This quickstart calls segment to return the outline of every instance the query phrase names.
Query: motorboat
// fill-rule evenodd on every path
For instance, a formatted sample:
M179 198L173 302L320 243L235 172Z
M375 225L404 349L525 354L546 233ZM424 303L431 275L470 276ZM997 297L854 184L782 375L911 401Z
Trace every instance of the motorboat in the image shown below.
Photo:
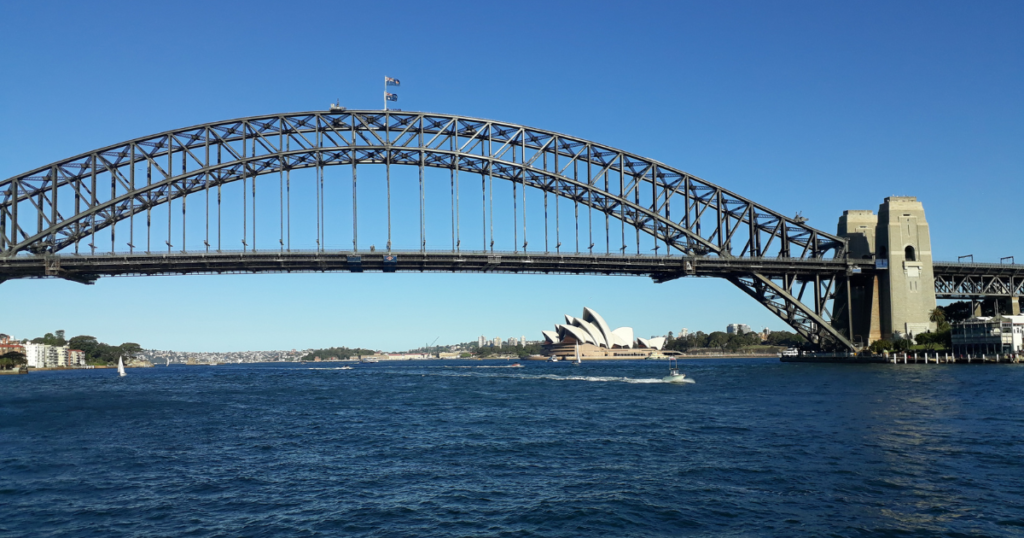
M557 362L561 360L555 355L553 355L548 358L549 363L550 362Z
M521 368L524 366L518 362L514 362L516 363L512 363L509 367L516 368Z
M662 378L662 381L670 383L695 383L692 379L687 378L686 375L680 372L678 367L678 363L675 358L669 358L669 375Z

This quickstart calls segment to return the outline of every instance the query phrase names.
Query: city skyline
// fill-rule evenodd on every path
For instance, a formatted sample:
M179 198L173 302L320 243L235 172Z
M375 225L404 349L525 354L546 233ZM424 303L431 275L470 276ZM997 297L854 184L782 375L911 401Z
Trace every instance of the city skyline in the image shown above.
M500 18L558 38L554 44L654 74L664 98L652 102L650 76L610 77L605 71L541 63L513 78L484 52L465 49L457 61L436 54L426 61L397 54L418 42L402 32L380 43L368 28L354 28L356 47L381 48L381 61L333 72L295 86L289 77L265 80L251 91L210 85L197 98L190 84L203 77L220 80L226 67L216 57L182 52L190 76L169 77L141 66L113 79L87 69L69 86L60 77L89 59L116 56L133 67L146 65L145 44L164 42L183 27L198 36L213 29L208 22L184 23L184 13L163 13L144 29L131 25L133 17L157 14L155 8L140 5L131 15L110 9L119 35L77 25L85 6L65 6L57 14L41 5L3 5L1 44L20 53L2 58L11 79L34 82L0 88L0 113L18 128L0 133L0 177L7 177L92 148L184 125L263 113L325 109L336 100L351 108L379 108L380 76L401 78L401 109L435 110L515 122L591 139L663 161L790 215L800 212L817 228L833 233L844 209L876 209L889 194L915 195L926 204L935 260L953 260L966 253L989 263L1024 251L1020 235L992 236L990 215L1014 215L1013 198L988 195L1018 188L1022 170L1021 36L1012 30L1021 8L1007 2L981 12L957 4L830 6L794 3L789 10L749 3L741 15L723 6L682 5L642 6L620 14L624 22L656 20L650 32L614 46L596 37L615 28L611 21L565 5L552 7L598 31L567 28L489 6L464 6L454 22L467 25ZM585 304L657 335L687 327L708 332L740 320L752 327L792 330L725 280L683 279L663 284L625 277L425 274L294 274L100 279L93 287L59 280L19 280L0 283L3 297L19 308L0 315L2 331L35 337L59 328L113 342L136 341L148 349L240 350L309 348L340 344L381 349L412 349L435 338L455 343L473 334L532 334L554 312L576 312ZM300 72L338 59L326 38L311 36L319 46L256 43L239 68L255 71L259 56L295 58ZM397 26L437 16L412 3L391 15ZM272 22L274 10L269 5L235 16L254 26ZM55 38L26 49L29 29L46 20ZM674 35L672 20L701 21L684 36ZM539 58L549 45L525 42L520 53ZM229 17L222 6L209 9L211 20ZM987 189L962 189L964 180L986 183ZM51 308L55 303L80 306L90 312ZM456 69L463 61L482 67L473 72ZM350 16L371 15L369 8L353 7ZM636 109L635 118L605 112ZM391 323L412 328L395 335ZM609 297L594 291L611 287Z

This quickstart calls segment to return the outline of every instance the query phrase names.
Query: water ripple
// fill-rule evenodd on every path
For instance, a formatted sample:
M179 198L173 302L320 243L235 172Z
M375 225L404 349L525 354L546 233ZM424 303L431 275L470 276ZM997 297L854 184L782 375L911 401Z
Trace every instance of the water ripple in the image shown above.
M519 369L502 362L423 362L360 364L344 370L335 365L240 365L135 369L119 380L106 371L44 372L0 379L0 536L545 536L758 535L811 536L1014 536L1024 530L1024 474L1019 463L1024 439L1024 403L1018 398L1024 368L1009 365L969 368L950 366L910 367L783 364L773 360L684 361L683 370L701 382L683 387L661 381L668 369L664 362L570 364L527 362Z

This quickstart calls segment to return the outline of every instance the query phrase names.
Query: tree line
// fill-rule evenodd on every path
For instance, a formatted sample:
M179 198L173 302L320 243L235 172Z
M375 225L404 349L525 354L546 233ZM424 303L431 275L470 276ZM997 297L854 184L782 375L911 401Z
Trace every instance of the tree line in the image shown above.
M766 340L762 341L758 333L730 334L720 331L716 331L706 334L700 330L677 339L670 331L664 349L683 352L698 349L719 349L723 351L737 351L743 348L763 345L774 346L799 347L807 343L807 339L796 333L785 331L776 331L769 334Z
M69 340L65 339L65 330L58 330L53 333L47 333L41 337L22 340L23 344L29 343L56 346L67 346L71 349L76 349L84 352L86 363L90 365L110 365L116 363L121 356L128 360L135 357L143 350L138 343L128 342L115 346L100 342L94 336L82 335L73 337ZM0 368L8 369L28 364L24 353L11 351L0 356Z
M947 307L938 306L929 313L929 320L937 325L936 331L919 334L912 339L901 338L876 340L870 344L869 351L875 354L882 354L886 352L905 352L915 349L934 351L952 351L951 330L951 321L962 321L973 317L973 307L969 301L959 301L946 306Z
M376 351L367 349L357 348L335 347L313 350L300 358L299 361L311 361L318 357L322 360L346 360L355 357L372 355L376 354Z

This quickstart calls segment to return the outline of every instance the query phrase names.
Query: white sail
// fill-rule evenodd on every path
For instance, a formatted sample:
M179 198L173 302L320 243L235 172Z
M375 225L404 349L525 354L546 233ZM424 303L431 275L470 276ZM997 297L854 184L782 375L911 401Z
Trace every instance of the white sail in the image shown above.
M119 357L118 370L119 375L121 376L125 376L126 374L124 367L123 361L123 357Z

